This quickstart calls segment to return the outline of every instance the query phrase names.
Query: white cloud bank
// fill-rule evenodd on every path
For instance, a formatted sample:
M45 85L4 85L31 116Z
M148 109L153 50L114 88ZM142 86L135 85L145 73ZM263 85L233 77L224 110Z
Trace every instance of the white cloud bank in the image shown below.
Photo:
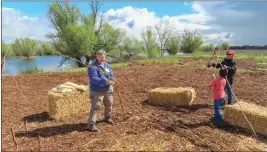
M134 36L140 39L140 33L148 27L152 27L160 21L167 21L173 25L178 32L182 32L185 28L192 30L197 30L203 37L207 43L212 43L217 44L219 39L229 41L231 45L242 45L246 44L251 45L263 45L267 44L267 20L266 16L267 12L267 2L241 2L239 3L235 2L231 3L221 2L195 2L191 4L185 2L185 7L192 7L194 13L188 14L183 14L175 16L165 16L161 18L158 17L155 12L148 11L146 8L134 8L129 6L114 10L114 9L107 10L105 13L105 17L108 22L116 27L125 29L130 36ZM44 39L44 35L52 30L48 27L49 23L46 19L25 16L20 12L11 8L2 8L2 18L3 24L2 28L4 40L14 40L15 38L26 37L30 37L41 40Z

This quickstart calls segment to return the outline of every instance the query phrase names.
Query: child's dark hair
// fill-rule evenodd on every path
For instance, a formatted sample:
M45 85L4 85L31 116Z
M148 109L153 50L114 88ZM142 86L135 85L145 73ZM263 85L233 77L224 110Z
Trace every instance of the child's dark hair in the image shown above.
M220 76L222 77L226 77L228 73L228 70L223 68L220 68L219 73Z

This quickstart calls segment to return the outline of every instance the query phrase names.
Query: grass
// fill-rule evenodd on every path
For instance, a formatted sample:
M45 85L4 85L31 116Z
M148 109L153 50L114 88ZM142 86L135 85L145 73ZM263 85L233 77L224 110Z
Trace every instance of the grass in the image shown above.
M111 64L111 67L114 68L124 67L132 63L155 63L153 62L160 63L175 63L181 61L179 60L183 58L194 57L205 57L209 58L213 55L212 54L211 52L199 52L200 51L194 53L179 55L163 57L160 57L148 59L140 60L133 62L117 63ZM238 50L236 55L235 58L238 59L250 59L256 61L258 61L262 62L258 64L267 64L267 50L263 51L261 50L257 51L243 50ZM86 71L87 69L87 67L83 67L85 68L77 68L69 70L64 71L66 72L77 72ZM219 60L223 60L225 57L225 52L227 51L221 51L219 57L218 55ZM196 64L189 62L191 63L187 63L183 66L193 66ZM214 55L213 60L216 60L216 56L215 57ZM267 70L265 69L258 69L261 70ZM205 65L200 65L201 67Z
M36 67L32 68L29 68L24 70L20 70L19 73L22 74L30 74L43 72L43 70L41 69L39 69Z
M132 63L155 63L153 62L162 63L178 62L179 62L179 60L178 56L171 56L167 57L156 58L141 60L133 62L117 63L111 64L111 67L114 69L121 67L124 67ZM68 70L65 70L65 72L80 72L87 71L87 67L84 67L80 68L76 68Z

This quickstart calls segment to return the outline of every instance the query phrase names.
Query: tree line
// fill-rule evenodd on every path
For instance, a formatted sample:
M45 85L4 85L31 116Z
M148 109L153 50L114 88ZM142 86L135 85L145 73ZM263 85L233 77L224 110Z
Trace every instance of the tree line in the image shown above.
M207 52L216 48L213 44L204 45L203 39L196 31L192 31L185 29L183 33L179 34L171 24L166 21L162 21L152 27L143 30L141 34L141 40L134 37L127 36L126 31L123 29L116 28L107 22L105 20L103 15L100 11L103 2L98 1L90 3L91 14L85 14L77 7L67 2L63 3L55 2L50 5L47 14L47 16L55 32L46 35L50 42L37 41L29 38L21 39L16 39L13 43L9 44L2 41L2 57L8 49L9 51L8 56L23 56L27 58L34 56L61 54L67 55L79 61L85 56L87 65L95 56L95 52L100 49L104 49L110 56L121 58L134 54L143 54L147 57L150 58L158 56L163 56L166 51L171 55L177 54L179 52L188 53L192 53L195 51L202 51ZM234 47L230 47L229 43L225 42L218 46L221 50L226 50ZM80 62L76 62L79 67L84 66ZM66 58L61 62L63 63L70 58Z

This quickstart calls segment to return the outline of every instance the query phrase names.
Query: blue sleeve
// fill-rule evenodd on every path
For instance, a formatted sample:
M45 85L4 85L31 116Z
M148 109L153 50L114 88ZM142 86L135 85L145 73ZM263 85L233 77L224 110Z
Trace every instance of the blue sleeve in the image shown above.
M100 77L99 79L96 69L91 68L93 67L88 67L88 76L90 80L91 83L98 85L105 85L107 81L107 78L103 77Z

